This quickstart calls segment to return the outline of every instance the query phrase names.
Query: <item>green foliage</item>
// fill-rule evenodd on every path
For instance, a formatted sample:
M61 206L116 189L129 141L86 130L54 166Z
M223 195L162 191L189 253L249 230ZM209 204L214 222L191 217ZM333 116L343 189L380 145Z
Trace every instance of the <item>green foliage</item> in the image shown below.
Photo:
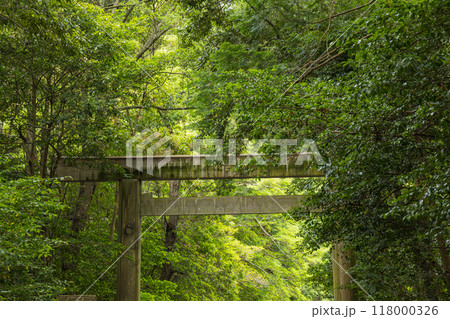
M162 234L155 224L143 238L143 264L141 289L148 300L305 300L312 290L304 278L306 276L307 262L317 263L305 255L301 256L294 253L297 243L295 236L297 228L283 219L274 217L269 221L261 221L265 226L272 225L277 228L268 227L268 232L274 235L275 244L267 237L253 218L217 217L186 217L180 221L176 246L172 252L165 252L162 240ZM158 280L159 270L165 260L170 261L176 269L170 282Z
M0 53L2 57L0 68L0 121L5 124L4 131L9 133L9 139L1 142L20 145L26 158L26 170L29 175L54 176L57 163L62 154L73 156L80 155L98 155L115 153L118 145L123 145L125 138L123 131L117 124L119 113L117 92L125 91L121 94L126 95L125 89L142 81L142 72L132 59L126 52L136 50L138 43L128 38L127 33L130 29L113 20L98 7L84 3L63 3L52 1L26 1L20 6L15 5L13 1L7 1L2 12L3 21L0 31Z
M61 227L61 221L58 217L67 207L59 202L56 181L47 181L35 178L27 178L0 184L0 282L1 289L0 294L0 300L50 300L63 291L65 282L56 276L57 268L54 262L56 252L65 242L54 233L56 228Z
M353 270L375 299L446 299L445 275L435 243L437 234L448 237L449 215L448 154L448 110L445 87L449 85L444 63L448 54L448 43L443 40L448 32L440 13L440 1L433 1L428 4L397 2L393 5L381 3L371 17L360 23L360 28L374 35L366 41L352 42L350 59L345 63L355 70L324 87L328 101L333 107L334 114L327 116L328 127L316 138L324 142L322 147L330 162L326 178L317 194L312 194L311 205L322 207L324 214L308 214L308 223L320 239L330 243L339 238L357 251L359 261ZM399 285L387 287L388 278L395 278ZM311 103L318 104L323 101L317 100Z
M115 205L116 183L103 183L98 185L96 191L93 196L88 214L89 220L85 221L82 232L75 235L70 225L73 214L73 208L62 217L64 224L58 228L60 235L68 243L55 252L55 261L58 266L57 276L66 282L64 293L77 295L83 293L92 285L87 294L97 295L98 300L115 300L116 294L116 262L119 255L125 248L117 242L117 235L113 231L111 239L111 224L114 220ZM78 187L69 187L64 192L65 201L73 207L78 200ZM110 270L104 273L106 269ZM117 222L117 215L115 221Z
M329 20L328 16L357 6L358 2L337 4L330 13L325 1L305 2L295 9L289 1L277 1L277 9L269 11L275 2L255 2L237 7L230 15L237 23L211 32L211 38L204 37L214 49L207 47L212 68L207 65L198 74L190 101L199 111L201 129L206 135L230 138L313 138L328 162L326 179L322 181L293 182L293 192L311 195L307 207L293 213L304 222L305 244L314 249L340 241L357 252L357 263L352 270L354 276L375 299L448 299L448 280L442 259L449 257L439 252L435 243L438 235L449 239L449 226L448 97L448 12L448 1L378 1L374 4ZM261 50L279 61L263 66L245 57L244 49L248 51ZM396 278L399 286L388 285L388 278ZM277 30L283 30L284 37L276 37ZM288 10L302 18L293 19ZM360 299L370 298L360 291ZM311 212L318 207L322 212ZM263 32L264 27L273 32ZM233 54L240 58L233 61Z

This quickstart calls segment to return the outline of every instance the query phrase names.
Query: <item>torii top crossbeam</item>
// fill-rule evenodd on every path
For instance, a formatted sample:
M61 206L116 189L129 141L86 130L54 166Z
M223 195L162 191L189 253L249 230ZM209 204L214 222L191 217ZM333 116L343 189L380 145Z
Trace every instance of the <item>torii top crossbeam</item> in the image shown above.
M209 155L176 155L134 156L130 157L120 156L101 158L63 158L56 172L57 177L64 178L68 181L78 182L87 181L116 181L124 179L155 180L179 180L263 178L317 177L324 177L324 169L320 169L312 159L311 152L289 155L275 164L270 164L263 160L264 155L244 154L239 155L231 160L227 159L221 162L211 161ZM248 165L252 160L256 165Z

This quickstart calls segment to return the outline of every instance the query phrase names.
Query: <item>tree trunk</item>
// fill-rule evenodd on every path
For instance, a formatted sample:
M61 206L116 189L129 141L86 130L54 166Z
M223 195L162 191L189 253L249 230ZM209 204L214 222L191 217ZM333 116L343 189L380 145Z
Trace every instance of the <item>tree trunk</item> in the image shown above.
M74 212L72 216L72 224L71 228L72 232L72 237L76 238L79 232L83 230L85 226L85 221L88 217L88 212L96 186L96 182L81 182L79 188L78 197ZM80 246L77 244L71 244L67 249L66 253L68 254L66 258L62 261L62 270L65 271L77 268L77 257L80 251Z
M31 101L30 105L27 110L27 120L25 136L23 142L23 147L26 159L27 168L26 170L28 175L32 176L35 175L38 168L37 158L36 141L36 124L37 102L37 85L33 79L32 83L31 94Z
M178 221L178 216L169 216L169 218L166 222L165 247L165 251L169 252L173 251L177 236L176 234ZM170 281L174 272L173 268L170 262L165 262L163 266L160 278L160 280L165 280ZM169 181L170 191L170 197L178 197L179 193L180 181Z
M88 217L88 212L96 187L97 182L81 182L79 190L78 198L75 209L72 219L72 231L76 233L80 232L85 226L84 222Z
M119 209L119 187L117 187L115 197L115 205L111 222L110 227L110 241L113 242L114 242L114 232L117 218L117 214Z
M445 275L445 279L447 286L447 291L450 295L450 260L444 236L442 234L438 234L437 236L437 240L439 252Z

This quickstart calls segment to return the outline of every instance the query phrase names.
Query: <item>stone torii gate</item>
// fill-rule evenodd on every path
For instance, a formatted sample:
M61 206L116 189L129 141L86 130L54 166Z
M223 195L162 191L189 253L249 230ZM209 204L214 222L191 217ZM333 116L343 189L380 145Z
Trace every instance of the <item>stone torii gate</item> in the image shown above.
M324 172L313 166L310 152L288 156L285 165L271 166L252 166L251 169L237 170L235 163L247 162L256 155L244 154L237 156L232 165L226 162L212 165L207 155L136 156L130 157L122 157L63 159L57 170L57 177L72 182L96 182L119 181L119 223L118 234L119 242L126 247L130 247L118 262L117 283L117 300L140 301L141 236L141 216L180 215L228 215L251 214L272 214L283 213L294 207L301 206L303 196L253 196L231 197L191 197L154 199L150 194L141 194L141 181L173 180L224 179L324 177ZM333 275L335 300L353 300L353 291L347 287L351 279L346 273L351 265L351 258L342 252L342 248L340 244L333 246ZM144 168L152 168L150 175Z

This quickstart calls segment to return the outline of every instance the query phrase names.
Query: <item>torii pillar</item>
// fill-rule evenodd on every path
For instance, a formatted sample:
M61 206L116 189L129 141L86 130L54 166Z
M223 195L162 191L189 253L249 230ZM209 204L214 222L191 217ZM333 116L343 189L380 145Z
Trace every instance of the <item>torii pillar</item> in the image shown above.
M355 256L353 251L344 249L343 243L338 243L332 246L332 263L333 277L334 299L336 301L355 301L355 294L354 290L350 287L352 278L349 274L349 272L354 263Z
M120 259L118 263L117 286L117 300L122 301L140 301L140 279L141 257L141 218L140 214L141 208L141 181L136 179L127 179L119 181L119 222L118 237L119 241L127 250Z

